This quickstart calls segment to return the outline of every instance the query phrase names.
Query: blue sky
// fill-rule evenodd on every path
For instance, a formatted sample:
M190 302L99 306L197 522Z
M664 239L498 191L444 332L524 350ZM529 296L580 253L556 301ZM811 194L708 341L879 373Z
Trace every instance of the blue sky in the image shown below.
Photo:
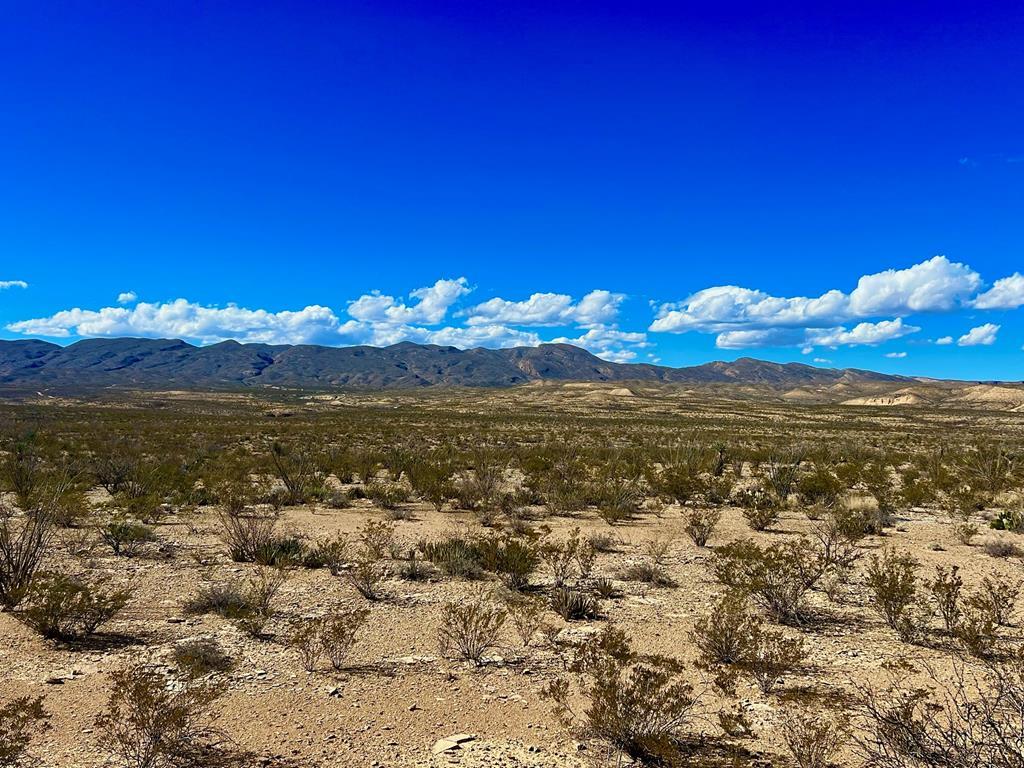
M1024 5L926 3L445 3L439 2L105 3L6 2L0 36L0 170L0 338L40 337L63 343L95 335L178 336L203 344L225 338L341 344L413 341L494 346L571 339L610 359L682 365L743 356L937 376L1024 379L1024 224Z

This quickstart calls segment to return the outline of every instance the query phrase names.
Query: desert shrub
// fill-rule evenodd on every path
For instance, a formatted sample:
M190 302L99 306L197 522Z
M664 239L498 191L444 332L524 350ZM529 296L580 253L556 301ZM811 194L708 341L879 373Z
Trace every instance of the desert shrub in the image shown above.
M536 545L528 540L508 536L499 538L493 536L478 542L481 564L485 569L498 575L504 585L510 589L519 590L527 588L531 577L540 563L540 556Z
M965 650L973 656L984 659L993 656L998 639L997 634L997 624L992 614L983 608L976 608L972 605L963 612L954 628L954 634Z
M884 460L876 460L869 464L862 473L862 480L867 491L876 500L877 512L873 533L879 533L892 525L892 517L896 508L897 496L890 466Z
M334 575L339 575L346 562L349 549L349 542L341 533L332 538L319 540L308 546L301 546L301 563L304 567L313 569L326 568Z
M557 587L551 592L550 603L551 609L566 621L591 620L597 617L598 609L597 602L594 597L581 590L569 587Z
M561 587L574 578L582 580L588 577L592 568L596 554L588 539L582 538L579 528L574 528L563 542L550 539L541 542L538 551L541 558L551 571L554 587Z
M936 566L936 576L934 580L927 582L926 586L934 601L947 631L953 631L961 615L961 604L960 599L963 586L963 581L959 574L959 567L954 565L950 570L940 566Z
M255 562L261 554L272 550L278 518L277 514L251 511L233 511L225 509L218 515L221 529L221 538L228 547L231 558L236 562Z
M800 466L803 460L803 454L798 451L785 453L772 453L763 467L763 479L780 504L785 504L795 486Z
M861 688L860 695L863 727L856 732L857 746L866 764L880 768L969 768L979 766L1020 766L1024 748L1024 657L1015 654L1011 659L987 662L978 672L969 672L962 663L955 663L953 670L939 675L934 669L926 668L929 687L912 685L904 674L892 674L887 686L880 688Z
M685 517L685 524L684 529L693 542L699 547L704 547L721 518L721 510L713 508L689 509Z
M320 639L319 620L306 618L296 621L287 640L288 645L298 652L303 669L310 673L314 670L323 652L323 645Z
M397 511L400 505L406 503L409 498L409 491L400 483L373 481L366 486L365 491L366 497L377 506L384 510L391 512Z
M637 514L642 497L638 476L632 476L610 473L598 481L591 491L598 514L608 525L613 525L633 519Z
M495 603L485 593L480 593L468 600L448 603L442 611L438 637L440 652L443 657L471 661L478 666L483 664L485 655L497 645L499 634L507 618L507 611Z
M163 676L153 669L139 666L112 673L112 691L105 711L95 719L100 743L124 768L169 768L173 766L202 764L203 748L216 738L215 732L202 724L212 703L220 693L220 689L210 686L188 685L178 690L172 690Z
M1009 626L1011 621L1014 608L1021 586L1019 582L1005 582L984 576L978 589L968 597L966 602L972 609L990 615L995 623L999 626Z
M591 585L595 593L602 599L611 599L617 595L617 591L611 579L603 577L593 580Z
M700 439L694 438L679 443L668 450L660 457L661 470L649 474L649 481L655 493L667 501L684 506L702 494L707 488L706 474L713 468L714 457L708 447Z
M306 447L287 446L279 442L275 442L270 446L269 456L271 465L278 479L284 486L286 493L284 504L302 504L314 498L324 497L327 472L323 457L314 453Z
M990 539L984 543L984 548L987 554L993 557L1000 558L1020 557L1024 554L1019 546L1013 542L1005 539Z
M292 535L273 535L255 551L252 562L262 566L284 568L308 564L312 567L316 567L318 563L316 559L317 553L311 552L300 539Z
M28 592L31 583L42 562L53 535L53 526L48 516L42 513L21 515L18 519L9 507L0 503L0 604L4 609L11 610L18 606Z
M709 615L696 622L691 638L700 652L704 664L739 664L749 658L761 632L761 624L757 617L751 612L745 595L727 591L717 602Z
M809 505L820 505L829 508L835 507L844 489L843 483L826 467L816 467L812 472L801 477L796 484L796 489L801 501Z
M260 637L266 625L275 614L274 602L277 594L286 581L286 573L282 570L261 567L244 582L236 580L212 584L200 589L196 596L184 604L185 613L198 614L212 613L227 619L244 632L254 637Z
M107 580L99 578L90 579L54 573L37 575L28 592L26 604L18 614L20 620L44 637L51 639L74 640L94 633L99 627L108 622L126 605L133 591L129 588L110 587Z
M968 520L960 520L954 522L953 527L954 538L960 543L964 545L970 545L973 540L980 532L979 526Z
M798 768L828 768L844 743L848 736L845 726L841 724L832 716L818 712L803 711L786 713L782 721L782 734L784 743Z
M451 478L454 472L453 464L447 456L432 456L419 461L413 461L406 467L406 475L415 493L422 499L432 504L437 512L441 511L444 505L454 494L454 489Z
M222 673L227 672L234 668L234 661L215 639L209 638L201 638L179 642L175 645L173 651L174 665L190 679L197 679L215 673Z
M799 623L805 611L804 598L807 592L817 584L824 575L835 567L819 544L806 537L761 547L751 541L738 541L718 548L713 566L716 577L724 586L748 594L777 620L786 623Z
M369 611L364 608L351 610L339 610L322 617L302 619L295 623L288 641L289 645L298 652L303 668L307 671L313 672L322 656L326 655L333 669L341 670L355 639L356 634L369 615Z
M605 532L596 532L588 535L588 542L591 549L595 552L607 553L616 551L619 542L613 534Z
M387 569L382 561L368 548L364 547L356 556L351 566L346 572L346 576L350 584L366 599L373 602L381 600L384 595L381 589L382 583L388 575Z
M1018 500L1017 505L1013 508L1000 510L996 516L991 521L991 528L998 530L1003 530L1018 533L1024 532L1024 505Z
M919 563L907 553L900 554L887 549L881 557L874 555L870 558L866 574L867 582L872 602L872 606L888 625L903 636L907 634L917 618L912 610L918 600L916 571Z
M26 696L10 700L0 708L0 766L7 768L27 768L36 762L29 757L28 749L33 738L45 729L46 721L49 717L43 706L41 697L34 698Z
M845 538L854 542L859 541L874 530L875 516L863 509L852 506L841 505L830 511L827 519L828 523Z
M780 516L778 508L774 505L764 506L743 507L742 514L750 528L755 531L763 531L774 525L778 522Z
M384 521L371 521L366 522L358 531L358 539L366 553L375 558L380 559L388 555L392 547L394 540L395 527L392 523Z
M463 578L478 578L482 572L481 556L475 541L459 536L449 536L440 540L421 543L420 548L426 558L448 576Z
M143 544L154 541L156 537L151 527L138 521L125 518L114 518L99 526L99 532L101 540L108 545L116 556L131 557L138 553Z
M619 575L623 581L630 581L658 586L674 586L675 583L663 569L653 561L639 561L631 564L622 569Z
M249 606L242 582L235 580L224 582L215 582L200 588L196 595L186 601L183 606L185 613L196 615L207 614L214 614L227 618Z
M767 694L774 690L780 677L793 671L803 662L805 655L803 640L798 637L788 637L780 632L763 630L756 635L756 641L748 651L748 655L742 661L742 666L754 679L762 691Z
M532 640L541 629L545 607L543 601L535 598L519 597L515 599L506 600L506 608L508 616L520 639L524 648L529 647Z
M545 688L545 695L554 702L556 714L564 723L584 737L600 739L634 759L647 763L669 762L675 756L682 729L689 723L699 703L691 685L682 677L682 667L677 661L661 656L646 656L635 653L622 630L608 628L595 639L579 645L568 668L571 677L560 678ZM571 704L577 695L585 701L585 708L578 715Z
M400 578L410 581L419 581L429 579L431 575L431 569L419 556L416 548L410 548L402 562L400 573Z
M344 666L358 631L365 623L369 615L369 610L362 608L335 611L321 619L320 635L324 650L328 660L334 670L341 670Z

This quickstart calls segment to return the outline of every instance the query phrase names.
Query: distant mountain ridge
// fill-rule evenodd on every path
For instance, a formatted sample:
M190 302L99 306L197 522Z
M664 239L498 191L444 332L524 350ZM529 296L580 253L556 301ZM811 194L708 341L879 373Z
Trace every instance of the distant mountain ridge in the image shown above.
M405 342L388 347L244 344L232 341L198 347L180 340L113 338L83 340L64 347L40 340L0 341L0 386L54 390L80 390L94 388L155 389L235 389L245 387L276 387L313 390L348 388L389 389L440 386L505 387L539 381L572 381L595 382L638 381L692 384L731 383L781 388L855 383L912 382L910 378L854 369L827 369L796 363L780 364L748 358L681 368L605 361L580 348L565 343L505 349L463 349Z

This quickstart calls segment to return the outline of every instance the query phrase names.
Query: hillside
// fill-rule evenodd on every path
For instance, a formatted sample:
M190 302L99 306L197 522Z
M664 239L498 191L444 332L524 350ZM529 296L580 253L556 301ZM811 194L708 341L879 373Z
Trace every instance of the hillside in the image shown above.
M65 347L37 340L0 341L0 385L47 390L83 390L92 388L185 389L222 389L246 387L276 387L315 390L346 388L390 389L440 386L503 387L541 381L621 382L632 381L692 384L724 383L781 389L797 387L829 387L845 384L907 384L911 379L855 369L828 369L799 364L779 364L747 358L683 368L607 362L578 347L559 343L507 349L463 349L405 342L385 348L247 344L230 341L200 347L178 340L118 338L83 340Z

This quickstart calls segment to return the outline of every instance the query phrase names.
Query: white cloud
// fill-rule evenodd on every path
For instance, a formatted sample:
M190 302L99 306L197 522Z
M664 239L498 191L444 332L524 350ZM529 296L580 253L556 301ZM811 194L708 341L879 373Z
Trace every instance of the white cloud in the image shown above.
M839 328L813 331L809 332L809 344L824 346L842 346L875 345L920 331L919 327L904 324L901 318L893 320L884 320L876 323L866 322L859 323L851 329Z
M537 334L499 325L464 327L427 328L419 326L364 323L349 321L338 327L338 334L348 343L383 347L406 341L422 344L434 344L442 346L452 346L464 349L477 347L504 348L518 346L537 346L543 342Z
M938 256L905 269L885 271L861 277L849 295L834 288L817 297L776 297L762 291L736 286L716 286L696 292L682 302L659 305L649 331L681 333L692 331L718 334L717 347L740 348L746 346L800 346L878 343L874 336L900 330L893 338L918 330L912 326L898 326L899 318L915 313L948 311L967 303L982 284L980 276L966 265L949 261L945 256ZM896 317L876 323L860 323L850 332L841 326L846 322L880 316Z
M965 264L951 262L944 256L937 256L904 270L889 270L861 277L850 297L850 308L854 316L862 317L909 314L919 312L948 311L954 308L977 291L982 283L980 276Z
M809 354L815 346L837 347L844 346L875 345L920 331L918 327L904 324L901 318L893 320L884 320L876 323L866 322L859 323L851 329L844 326L828 328L779 328L733 331L718 334L715 346L725 349L743 349L747 348L795 346L802 347L805 354Z
M127 291L119 294L117 298L117 303L123 305L135 303L138 298L137 294L133 291Z
M890 352L885 354L885 358L896 359L902 359L907 357L907 352L903 351L899 352Z
M135 336L159 338L184 338L207 344L232 339L244 342L279 343L313 343L327 339L336 332L339 322L333 311L326 307L313 305L298 311L271 312L261 309L253 310L230 304L224 307L203 306L183 299L165 303L140 303L131 308L108 307L97 310L72 309L58 312L48 317L9 323L6 329L21 334L66 338L74 335L85 337L112 336Z
M613 327L597 326L574 338L566 337L553 338L552 343L563 343L581 347L606 360L613 362L626 362L634 360L637 356L636 350L649 347L646 334L641 332L626 332Z
M939 338L935 340L935 345L950 345L954 343L954 340L952 336L945 336Z
M594 290L582 297L578 303L574 303L572 297L566 294L536 293L522 301L510 301L500 298L491 299L464 311L467 325L483 325L497 323L526 326L560 326L569 325L588 326L608 324L617 317L619 306L626 295L602 290Z
M987 323L973 328L959 338L957 342L958 346L964 347L969 346L988 346L994 344L997 338L997 334L1001 327L999 324Z
M830 359L819 357L814 357L812 362L820 364L831 364L833 361Z
M15 288L20 288L24 289L28 288L28 282L21 280L4 280L0 282L0 290Z
M347 311L349 315L358 321L369 323L402 324L422 324L431 325L440 323L445 317L450 306L462 296L470 292L466 278L462 277L454 280L440 279L432 286L417 289L409 293L409 297L416 300L412 305L399 302L395 297L376 292L364 295L349 303Z
M979 295L973 302L973 306L980 309L1014 309L1024 306L1024 276L1015 272L1013 275L997 280L989 290Z

